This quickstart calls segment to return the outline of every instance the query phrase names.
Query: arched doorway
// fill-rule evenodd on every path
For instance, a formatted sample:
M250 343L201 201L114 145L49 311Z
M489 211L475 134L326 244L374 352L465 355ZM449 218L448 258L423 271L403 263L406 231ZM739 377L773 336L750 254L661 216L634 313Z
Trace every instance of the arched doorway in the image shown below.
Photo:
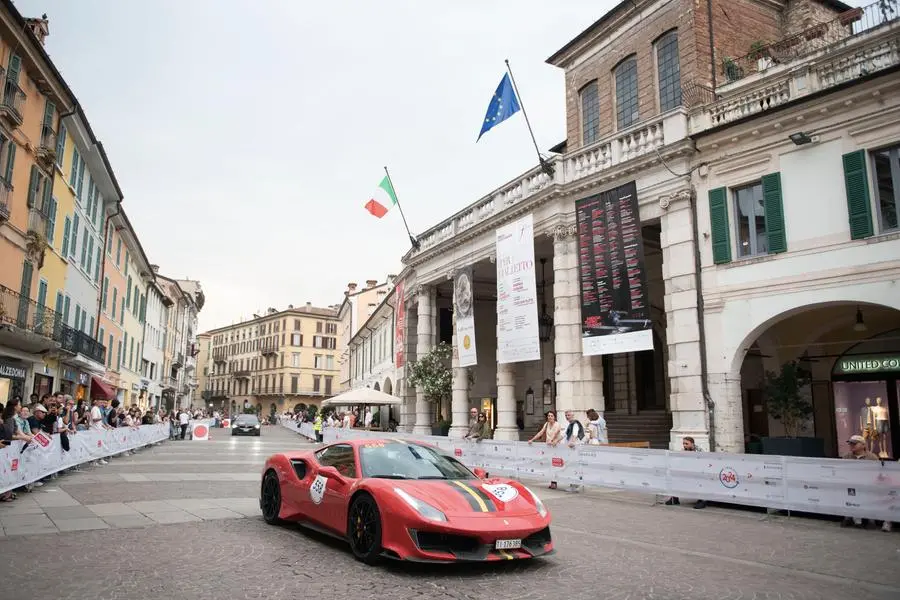
M897 381L900 376L900 310L875 303L828 302L791 308L756 327L745 339L733 360L730 377L726 375L723 388L728 401L715 396L717 434L727 435L728 417L734 413L745 442L745 451L755 453L839 457L847 451L846 438L865 432L865 417L871 418L872 432L876 429L875 414L887 416L881 440L890 442L884 450L891 457L900 449L900 439L894 440L894 430L900 430ZM801 416L794 425L781 413L777 399L786 391L796 391L792 405ZM866 397L874 407L879 396L883 409L868 410L865 404ZM882 450L881 445L875 444L876 453Z

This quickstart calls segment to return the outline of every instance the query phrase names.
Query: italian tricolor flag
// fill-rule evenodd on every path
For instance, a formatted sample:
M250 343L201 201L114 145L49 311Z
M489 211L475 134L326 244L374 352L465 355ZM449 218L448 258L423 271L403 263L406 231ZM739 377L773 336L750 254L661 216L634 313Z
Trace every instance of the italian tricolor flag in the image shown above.
M380 183L377 191L369 201L365 205L366 210L379 219L386 215L390 208L397 204L397 198L389 177L385 176Z

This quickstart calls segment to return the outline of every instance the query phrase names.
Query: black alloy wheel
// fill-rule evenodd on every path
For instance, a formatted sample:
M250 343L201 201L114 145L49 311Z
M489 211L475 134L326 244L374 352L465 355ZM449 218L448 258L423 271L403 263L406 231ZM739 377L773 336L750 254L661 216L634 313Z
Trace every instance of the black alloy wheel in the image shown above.
M264 519L268 524L277 524L281 521L279 517L281 506L281 501L280 484L275 471L269 470L264 477L263 482L261 496L261 506Z
M356 558L368 564L376 563L382 553L382 529L380 512L374 498L368 494L362 494L355 499L351 505L348 515L347 536L352 550Z

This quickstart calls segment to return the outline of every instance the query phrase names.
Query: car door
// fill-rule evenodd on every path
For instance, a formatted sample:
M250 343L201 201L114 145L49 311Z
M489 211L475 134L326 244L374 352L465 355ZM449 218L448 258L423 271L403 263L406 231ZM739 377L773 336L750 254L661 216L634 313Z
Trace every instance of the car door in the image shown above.
M356 461L353 449L349 444L335 444L316 453L317 467L334 467L342 476L341 480L317 473L310 486L310 516L322 525L344 536L346 530L347 508L348 495L357 477Z

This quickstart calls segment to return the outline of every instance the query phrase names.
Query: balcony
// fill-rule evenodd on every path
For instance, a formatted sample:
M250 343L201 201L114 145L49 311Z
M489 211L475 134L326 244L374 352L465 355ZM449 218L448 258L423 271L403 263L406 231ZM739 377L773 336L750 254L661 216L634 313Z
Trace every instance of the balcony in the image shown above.
M171 377L163 377L160 381L161 385L164 390L173 390L177 389L178 385L176 379Z
M12 194L12 186L1 177L0 178L0 225L8 221L10 217L10 202Z
M52 128L46 125L42 125L40 143L37 152L37 158L41 163L44 168L51 169L56 162L56 153L57 135Z
M30 207L28 217L28 231L37 233L45 240L47 240L48 226L49 221L46 215L38 209L34 207Z
M238 379L249 379L251 376L251 371L248 369L239 369L232 372L233 378Z
M62 338L63 323L61 314L28 298L0 284L0 345L12 347L28 353L37 353L59 349Z
M102 365L106 362L106 347L89 335L63 324L61 342L63 350L74 355L80 355Z
M821 23L770 45L755 48L743 57L725 59L720 67L720 76L724 83L716 90L711 101L692 113L690 126L691 133L697 133L756 115L786 104L900 65L900 54L895 43L900 30L900 9L887 4L887 11L877 2L864 7L853 9L828 22Z
M260 346L260 351L263 356L270 355L278 355L278 346L273 342L269 342L264 344Z
M180 352L173 357L172 368L181 368L184 364L184 354Z
M185 359L185 363L184 368L186 372L193 372L196 368L196 358L188 354Z
M224 347L220 347L212 349L212 358L215 363L223 363L227 362L228 353Z
M281 396L326 397L333 395L330 391L327 395L323 389L317 390L300 388L294 391L291 390L290 386L272 386L268 387L263 387L252 391L252 395L259 396Z
M24 93L17 83L6 77L6 71L0 68L0 79L5 82L2 99L0 97L0 118L4 119L8 125L16 128L22 125L23 121L22 112L26 97Z
M677 108L615 133L591 145L548 159L545 164L547 168L537 166L474 203L438 225L426 231L418 237L419 246L409 251L403 261L414 261L426 255L436 255L444 250L444 245L451 240L459 243L491 228L499 216L511 210L524 211L554 193L563 190L578 191L597 182L615 178L624 173L648 168L659 160L659 156L670 158L687 153L690 145L687 135L687 112L685 108Z

